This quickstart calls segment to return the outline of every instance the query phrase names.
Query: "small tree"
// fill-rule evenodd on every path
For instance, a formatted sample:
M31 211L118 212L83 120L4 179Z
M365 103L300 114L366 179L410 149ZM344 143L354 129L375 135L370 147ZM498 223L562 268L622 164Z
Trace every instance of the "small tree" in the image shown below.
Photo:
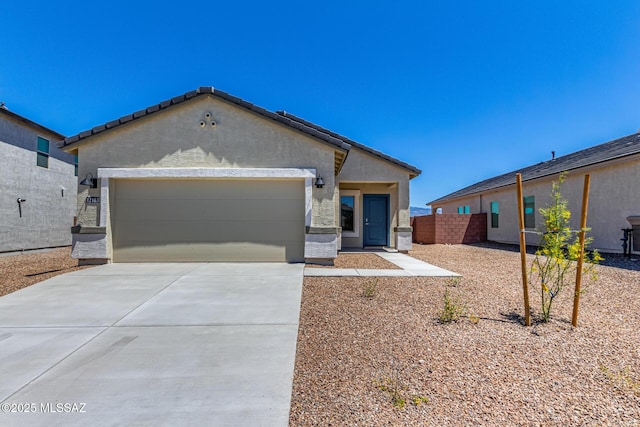
M530 283L537 279L540 283L542 321L549 321L552 305L554 300L575 274L577 268L576 263L580 255L580 246L579 235L571 230L569 223L571 216L567 201L562 195L560 189L565 177L565 172L559 176L558 182L553 182L551 191L552 201L550 206L538 210L544 219L545 229L541 241L530 270ZM589 254L585 249L583 260L584 273L590 274L595 279L595 273L593 266L603 259L596 249ZM585 242L586 249L592 241L593 237L586 237Z

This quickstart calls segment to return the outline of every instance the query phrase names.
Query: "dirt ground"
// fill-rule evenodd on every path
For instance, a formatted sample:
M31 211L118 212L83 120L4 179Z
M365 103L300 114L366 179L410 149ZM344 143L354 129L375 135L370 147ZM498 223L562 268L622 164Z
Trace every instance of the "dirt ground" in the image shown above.
M522 291L518 253L512 248L490 245L414 245L411 256L464 275L459 282L441 278L390 277L380 278L347 277L341 278L308 277L304 280L290 419L290 426L379 426L383 425L426 426L488 425L493 426L640 425L640 280L639 261L612 256L597 268L599 279L595 282L587 281L581 298L579 328L571 327L572 287L558 297L550 322L539 322L539 289L529 287L534 322L530 328L522 326ZM87 267L79 267L67 247L49 251L0 257L0 296L57 275ZM449 293L453 305L463 310L459 321L445 324L437 320L443 312L445 291ZM354 266L358 257L340 259L340 265ZM377 258L360 257L365 264L378 264Z
M557 297L550 322L539 323L539 288L531 286L530 293L534 322L530 328L522 325L523 304L519 253L506 248L457 245L415 245L411 256L464 275L459 284L444 278L331 278L307 277L304 283L290 419L290 426L474 426L478 425L495 426L640 425L640 272L627 268L598 266L598 282L586 282L581 301L578 329L571 326L573 284ZM444 324L438 320L444 309L444 290L463 311L460 321ZM375 280L375 295L364 296Z
M90 268L90 266L78 266L78 261L71 258L71 251L70 247L65 247L43 251L28 251L15 255L0 256L0 296L2 296L55 276L61 274L81 269Z

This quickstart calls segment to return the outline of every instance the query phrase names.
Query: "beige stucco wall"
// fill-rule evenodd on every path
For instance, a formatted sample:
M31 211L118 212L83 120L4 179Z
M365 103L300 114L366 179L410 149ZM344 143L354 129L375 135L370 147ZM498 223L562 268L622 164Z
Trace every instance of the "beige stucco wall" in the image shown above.
M640 155L623 160L610 162L604 166L586 168L569 172L562 187L562 194L569 202L569 208L572 213L572 228L577 229L580 221L584 175L589 172L591 180L587 226L593 230L588 235L595 237L592 246L606 252L621 252L622 228L630 228L627 217L640 214ZM501 190L484 193L482 197L482 206L480 206L480 196L459 199L442 205L444 213L457 213L457 206L471 205L471 213L490 212L490 202L495 201L499 202L499 228L492 228L488 217L488 240L511 243L518 243L518 228L517 201L514 185ZM552 181L557 180L558 175L542 179L523 182L523 196L535 195L536 227L541 230L544 226L538 209L547 206L551 201L550 194ZM537 240L533 234L527 234L527 243L536 244Z
M363 247L363 228L362 224L363 220L363 194L382 194L389 195L390 228L389 233L389 245L394 248L396 238L394 230L398 223L398 186L394 184L377 184L355 183L346 183L341 185L340 190L359 190L360 194L357 205L359 224L359 235L356 237L348 237L342 236L342 246L346 248L353 247Z
M397 237L395 227L410 227L409 194L409 175L408 171L356 148L352 148L338 177L339 188L345 190L360 190L359 207L358 205L360 223L362 220L362 195L367 194L390 194L390 222L389 243L391 247L396 247ZM362 247L362 226L358 237L342 237L342 247ZM338 196L336 202L336 220L339 225L340 211L340 201Z
M333 148L312 138L212 96L202 96L96 136L78 146L80 180L88 171L97 177L97 168L193 167L224 168L315 168L326 184L323 189L313 188L312 227L336 227L334 211L335 207L334 192ZM81 186L78 198L79 221L86 226L98 225L99 205L84 205L86 195L99 196L100 190ZM206 118L205 113L211 113L211 119ZM212 119L217 124L211 127ZM199 124L204 121L204 128Z

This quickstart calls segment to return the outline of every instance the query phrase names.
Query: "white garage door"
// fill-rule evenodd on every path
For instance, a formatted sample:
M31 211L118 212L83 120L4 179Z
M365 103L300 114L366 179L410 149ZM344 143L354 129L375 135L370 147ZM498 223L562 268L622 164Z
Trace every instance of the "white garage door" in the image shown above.
M158 179L151 180L115 179L111 188L111 220L113 236L113 262L199 262L222 261L303 261L305 223L304 180L230 180L224 179L206 180L174 179L170 180Z

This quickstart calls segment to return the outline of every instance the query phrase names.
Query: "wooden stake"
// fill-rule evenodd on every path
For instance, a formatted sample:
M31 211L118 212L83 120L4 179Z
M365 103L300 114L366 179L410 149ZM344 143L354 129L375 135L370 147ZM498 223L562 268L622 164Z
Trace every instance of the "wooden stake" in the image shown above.
M521 263L523 290L525 314L525 326L530 326L531 323L530 318L530 310L528 290L527 276L526 253L525 228L524 223L524 212L522 188L522 178L520 172L516 176L516 182L518 202L519 224L520 245Z
M573 327L577 327L579 308L579 304L580 296L584 254L585 248L586 227L590 182L590 174L585 174L584 179L582 210L580 228L580 250L577 265L575 289L572 322Z

